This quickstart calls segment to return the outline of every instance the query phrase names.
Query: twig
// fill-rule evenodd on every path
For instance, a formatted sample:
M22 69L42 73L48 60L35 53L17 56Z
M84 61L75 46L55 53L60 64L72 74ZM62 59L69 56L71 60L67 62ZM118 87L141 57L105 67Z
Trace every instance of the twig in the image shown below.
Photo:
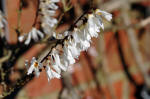
M112 27L105 28L104 33L108 31L112 31L113 30L115 32L118 30L132 28L137 29L142 28L148 25L149 23L150 25L150 17L149 17L145 19L144 19L140 22L136 24L131 24L123 26L125 25L121 26L115 25L110 26Z
M33 73L32 75L25 75L24 78L23 76L21 80L18 80L16 84L11 88L9 92L4 92L0 97L1 98L5 99L9 99L12 98L12 95L18 93L16 91L20 90L25 84L31 80L32 80L33 76L34 77Z
M5 56L1 58L0 59L0 63L2 63L6 61L10 58L11 54L12 54L11 51L8 51L8 54Z
M135 58L136 63L139 69L140 69L145 81L145 84L148 85L146 86L150 88L150 81L149 77L148 72L142 58L142 55L139 49L138 42L137 44L138 41L135 35L135 31L131 28L128 28L127 30L127 34L129 38L129 41L131 42L129 42L132 49L133 54ZM128 26L131 24L128 12L130 8L129 7L128 5L127 7L128 3L129 2L125 2L125 3L122 9L122 15L124 22L125 25Z
M80 21L84 16L84 15L88 13L89 12L89 8L88 10L84 11L82 15L78 18L77 19L74 23L73 26L72 24L68 30L69 31L70 31L75 27L79 20Z
M17 22L17 28L15 29L18 37L20 34L20 27L21 15L23 6L22 1L23 0L20 0L19 5L18 15Z
M119 54L121 54L119 56L121 60L123 68L127 77L131 84L133 84L136 88L136 90L135 95L137 99L142 99L141 94L140 94L143 90L144 85L142 84L140 84L136 83L136 82L130 73L128 69L128 67L129 67L125 61L123 50L121 46L121 42L120 41L118 32L114 34L117 34L115 36L118 44L117 45Z

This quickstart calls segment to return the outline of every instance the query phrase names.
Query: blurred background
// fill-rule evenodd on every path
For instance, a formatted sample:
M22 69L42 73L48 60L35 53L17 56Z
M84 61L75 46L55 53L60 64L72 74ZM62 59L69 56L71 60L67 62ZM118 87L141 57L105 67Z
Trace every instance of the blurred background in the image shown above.
M8 32L5 33L6 38L5 42L0 38L0 82L0 94L7 94L6 95L5 99L150 99L150 32L150 0L93 0L93 8L99 8L113 14L113 19L110 23L104 20L104 24L105 28L100 34L98 38L93 38L91 45L87 52L82 52L79 58L74 65L70 66L68 72L63 72L61 79L53 79L48 83L47 77L45 73L46 72L42 72L39 78L34 77L33 79L26 79L26 69L24 63L26 59L30 59L34 56L37 56L47 48L45 44L40 44L32 45L28 47L20 49L18 47L22 45L17 45L17 30L19 25L19 30L21 34L29 32L32 26L35 17L37 5L37 0L1 0L1 8L5 12L8 22ZM61 32L67 29L85 10L89 8L89 4L90 0L59 0L62 2L58 4L60 8L58 9L55 17L60 16L64 9L63 10L64 5L72 7L69 11L65 12L61 21L57 29L57 32ZM11 50L16 51L10 55L14 55L9 58L9 51ZM1 61L4 56L8 57L5 61ZM12 65L8 72L7 66ZM21 83L20 85L16 85L19 80ZM6 5L2 7L2 1ZM7 65L3 70L1 67ZM4 43L8 41L8 44ZM13 89L15 85L16 89ZM18 19L20 21L18 24Z

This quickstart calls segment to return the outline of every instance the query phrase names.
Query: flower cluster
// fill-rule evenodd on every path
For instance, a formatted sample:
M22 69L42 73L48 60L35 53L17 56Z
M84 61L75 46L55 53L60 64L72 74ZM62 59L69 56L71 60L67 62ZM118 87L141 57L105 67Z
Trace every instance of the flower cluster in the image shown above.
M53 34L54 29L53 31L54 26L57 24L57 19L53 17L55 15L55 11L59 8L58 7L55 3L59 2L59 0L40 0L40 8L42 16L41 18L41 22L42 24L41 25L43 29L44 33L49 34Z
M65 38L62 43L62 48L60 49L56 49L58 48L54 47L49 55L50 57L50 59L46 60L47 62L46 68L46 72L48 76L48 80L52 79L53 78L60 78L61 71L65 71L67 70L69 65L74 64L76 59L78 59L78 55L79 56L81 51L86 51L90 46L91 38L94 37L98 37L98 33L99 33L101 28L104 29L104 26L102 20L103 16L106 20L110 21L112 19L112 15L104 11L97 9L92 13L87 15L87 19L86 23L79 27L76 27L72 30L74 31L66 31L65 33L69 34ZM29 69L34 67L32 65L36 63L32 63L28 70L28 74L32 73L31 72L31 70L36 72L35 69ZM37 68L35 65L34 68Z
M39 7L37 10L38 10L38 13L42 16L40 17L41 25L42 29L45 34L51 35L55 33L54 31L54 27L57 23L57 19L52 16L54 16L56 11L58 8L58 7L55 3L59 2L59 0L40 0ZM38 35L42 38L44 37L44 34L39 30L34 27L33 27L29 33L22 36L19 36L18 39L21 43L22 42L25 40L25 45L28 45L32 39L35 41L35 42L39 40Z

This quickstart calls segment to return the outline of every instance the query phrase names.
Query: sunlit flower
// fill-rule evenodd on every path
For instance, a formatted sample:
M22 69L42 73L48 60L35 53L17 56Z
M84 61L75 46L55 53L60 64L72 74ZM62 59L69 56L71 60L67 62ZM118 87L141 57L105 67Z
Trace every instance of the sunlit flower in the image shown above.
M38 62L35 58L34 56L31 61L30 67L29 68L27 74L28 75L32 73L34 71L36 76L38 77L40 74L40 69L42 68L42 64Z
M25 65L27 69L29 65L29 61L27 60L25 60Z
M24 41L26 36L24 35L22 35L18 37L19 42L23 42Z
M66 71L66 69L67 69L65 65L63 64L62 63L60 59L60 57L57 50L55 49L54 48L51 54L53 62L53 64L52 64L54 69L57 69L55 70L59 72L57 73L60 73L60 69L64 71Z
M48 81L49 81L53 78L58 78L59 79L61 77L60 74L57 73L48 66L46 66L46 75L47 73Z
M102 16L109 21L111 21L112 17L112 14L109 13L105 11L99 10L101 9L96 9L96 12L95 13L100 16Z
M87 50L88 47L90 47L90 37L86 39L84 38L87 38L83 36L90 36L83 33L85 32L82 33L82 31L78 29L74 29L75 32L73 34L74 41L76 42L76 46L79 51L83 51ZM90 31L89 30L89 32L90 32ZM88 33L88 32L87 31L87 33Z
M52 69L50 67L50 60L47 60L47 64L46 68L45 68L48 79L49 82L52 78L58 78L59 79L61 77L59 73L58 73Z
M78 57L80 54L80 50L76 47L76 43L75 43L74 39L70 39L68 42L68 49L69 49L71 53L74 58L78 58Z
M59 0L43 0L45 1L41 0L40 5L41 12L40 13L42 14L41 21L42 24L41 25L43 29L44 33L51 35L55 33L53 29L54 27L57 23L57 19L52 16L54 16L56 11L58 8L58 7L55 3L59 2Z
M98 33L96 32L100 32L100 28L104 29L104 26L101 20L97 18L92 14L89 14L88 17L87 27L89 32L88 32L91 36L92 37L98 37Z
M19 41L21 42L25 40L25 45L28 45L31 41L32 38L34 41L38 41L39 39L38 35L39 36L41 37L39 38L43 38L44 36L44 34L35 28L33 27L31 31L26 35L20 36L18 38ZM24 39L26 38L26 40ZM27 36L28 37L26 37L26 36Z
M43 8L47 8L54 9L54 10L58 9L58 6L53 3L55 3L60 2L57 0L53 2L50 0L46 0L46 2L41 2L40 7ZM56 2L56 1L57 1L58 2Z
M43 16L42 20L42 24L41 25L43 29L44 33L49 34L53 34L54 33L53 30L54 32L53 28L57 23L57 19L49 17L50 16Z
M74 64L75 62L75 61L74 57L73 57L71 52L68 48L66 44L63 48L64 53L63 54L64 58L63 56L64 60L65 61L69 63L69 66L70 64Z

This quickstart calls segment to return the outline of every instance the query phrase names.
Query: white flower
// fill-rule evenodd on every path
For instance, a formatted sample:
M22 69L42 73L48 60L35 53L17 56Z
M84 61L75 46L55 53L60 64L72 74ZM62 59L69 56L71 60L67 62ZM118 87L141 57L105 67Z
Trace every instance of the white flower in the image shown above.
M54 48L51 54L52 59L53 61L52 60L53 64L52 65L55 70L60 74L61 71L62 70L65 71L67 70L66 66L61 62L60 57L57 50L55 49ZM61 69L61 70L60 70L60 69Z
M58 6L53 3L49 2L43 3L45 2L41 2L40 4L40 8L47 8L48 9L49 8L54 10L58 9Z
M41 0L40 3L41 15L42 13L41 22L42 24L41 25L43 29L44 33L52 35L54 32L55 34L53 27L54 29L54 27L57 23L57 19L52 16L54 16L56 11L58 8L58 7L55 3L59 2L59 0Z
M59 66L54 63L52 63L52 68L59 74L61 74L61 69L58 67Z
M53 33L53 37L57 39L64 39L64 37L66 37L68 35L69 31L65 31L64 33Z
M81 41L77 46L79 48L83 51L87 50L90 46L90 42L86 40L85 41Z
M48 16L51 17L55 15L55 10L49 10L45 8L42 8L41 14L43 14L43 15L42 19L44 16Z
M30 42L32 38L32 35L30 31L25 42L25 45L28 45ZM18 39L21 40L21 39ZM19 38L21 38L19 37Z
M73 38L72 40L71 37L68 42L68 49L69 49L71 53L74 58L78 58L78 56L80 55L80 51L81 50L77 49L76 44Z
M49 34L53 35L51 34L55 33L53 27L54 29L54 27L57 23L57 19L54 18L47 15L46 15L44 16L43 16L41 20L42 24L41 25L43 29L44 33Z
M27 74L28 75L32 73L34 71L36 76L38 77L40 74L39 68L40 70L42 68L42 64L38 62L35 58L34 56L31 61L30 67L29 68Z
M80 43L80 42L83 38L81 30L77 28L74 28L73 34L72 35L74 39L75 43Z
M75 61L74 57L73 57L71 52L68 48L66 44L65 44L63 48L64 53L63 54L64 61L66 61L70 64L68 65L73 64L75 63Z
M91 43L91 36L88 30L88 27L87 24L83 30L83 33L82 33L84 37L84 40L90 41Z
M93 14L89 14L88 17L87 27L89 32L88 32L91 36L92 37L98 37L98 33L96 33L100 31L100 26L103 30L104 28L103 23L96 18ZM98 23L99 21L99 25ZM101 23L101 24L100 25L100 23Z
M32 37L34 41L38 41L39 40L38 35L42 38L44 37L44 34L35 28L32 28L31 33Z
M29 65L29 61L27 60L25 60L25 66L27 69Z
M55 24L57 24L57 19L48 17L49 16L44 16L42 20L43 23L41 24L44 26L43 24L46 24L50 26L48 27L54 27Z
M23 42L25 40L25 36L23 35L18 37L19 42Z
M48 66L46 66L46 73L48 77L48 81L49 81L53 78L58 78L59 79L61 77L60 74L57 73Z
M41 25L45 34L49 34L50 35L55 34L54 29L47 24L44 23Z
M112 17L112 14L109 13L105 11L99 10L101 9L96 9L95 13L100 16L102 16L109 21L111 21Z
M83 30L82 31L78 29L74 29L75 32L73 33L73 37L76 44L76 47L79 51L84 51L87 50L88 47L90 47L90 40L92 36L90 37L90 35L88 35L88 33L90 33L91 31L87 32L87 34L84 34L85 31ZM86 37L87 39L85 39ZM82 32L83 31L83 33ZM93 34L91 33L91 34ZM84 36L86 36L84 37ZM88 28L89 29L89 28ZM93 31L92 31L93 32ZM94 32L95 33L95 32ZM98 34L97 34L98 35ZM87 37L88 36L88 37Z
M19 36L18 39L21 43L25 38L27 36L26 40L25 41L25 45L28 45L31 41L32 38L34 41L38 41L39 39L38 35L39 36L41 37L39 38L43 38L44 36L44 34L35 28L33 26L32 30L28 33L28 35Z
M55 72L52 68L51 70L49 63L50 65L50 60L48 60L47 63L47 65L45 69L46 71L46 73L48 77L48 81L50 81L50 79L54 78L58 78L59 79L61 77L59 73Z

